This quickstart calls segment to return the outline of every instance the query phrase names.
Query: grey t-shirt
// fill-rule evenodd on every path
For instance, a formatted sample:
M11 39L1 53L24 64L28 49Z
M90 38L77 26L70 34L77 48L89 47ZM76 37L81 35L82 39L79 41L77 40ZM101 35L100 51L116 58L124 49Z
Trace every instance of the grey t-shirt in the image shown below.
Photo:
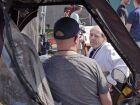
M62 105L101 105L100 101L99 94L102 94L108 92L107 83L107 82L102 72L97 64L94 60L84 56L78 54L74 54L76 55L62 56L58 55L54 56L48 60L45 61L43 65L45 69L46 75L48 79L49 84L51 89L52 94L55 100L58 101L62 102Z

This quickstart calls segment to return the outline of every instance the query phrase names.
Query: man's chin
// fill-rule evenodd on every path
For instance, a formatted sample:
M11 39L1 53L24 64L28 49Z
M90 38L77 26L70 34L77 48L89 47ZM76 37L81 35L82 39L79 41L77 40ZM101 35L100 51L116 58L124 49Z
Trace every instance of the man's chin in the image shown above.
M92 46L93 49L97 49L99 47L95 46Z

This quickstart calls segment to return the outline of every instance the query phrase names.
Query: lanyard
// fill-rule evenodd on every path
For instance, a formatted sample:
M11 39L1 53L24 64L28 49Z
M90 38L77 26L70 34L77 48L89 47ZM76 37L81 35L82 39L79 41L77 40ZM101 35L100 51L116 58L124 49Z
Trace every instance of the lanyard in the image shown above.
M91 58L93 58L94 59L97 53L101 48L103 46L99 47L98 49L94 50L93 54Z
M102 45L95 50L94 48L93 51L93 55L92 53L91 58L93 58L94 59L96 55L101 48L104 44L104 42ZM92 51L91 50L91 52L92 52Z

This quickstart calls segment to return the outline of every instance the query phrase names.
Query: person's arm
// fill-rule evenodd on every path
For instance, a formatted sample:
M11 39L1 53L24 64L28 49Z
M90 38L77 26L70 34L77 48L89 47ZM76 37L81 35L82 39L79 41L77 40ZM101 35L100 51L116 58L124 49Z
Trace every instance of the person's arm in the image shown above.
M121 21L122 19L123 24L125 24L125 20L124 16L120 17Z
M97 76L98 75L97 79L98 77L98 86L97 84L98 88L98 91L100 99L102 105L112 105L112 101L109 90L108 85L108 84L104 75L101 69L97 63L98 72Z
M130 32L132 25L133 24L134 24L136 20L136 16L135 12L132 11L129 15L127 20L126 27L129 32Z
M112 105L112 100L109 92L102 94L99 95L102 105Z
M133 25L128 23L127 22L126 27L128 31L129 33L130 31L130 30L132 26Z

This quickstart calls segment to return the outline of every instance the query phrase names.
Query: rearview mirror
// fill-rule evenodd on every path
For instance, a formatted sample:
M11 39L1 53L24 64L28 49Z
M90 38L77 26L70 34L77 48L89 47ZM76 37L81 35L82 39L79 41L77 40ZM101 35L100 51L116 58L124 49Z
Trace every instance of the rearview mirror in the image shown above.
M126 83L127 79L126 74L125 74L119 69L113 69L112 73L111 74L112 78L118 82L122 83Z

